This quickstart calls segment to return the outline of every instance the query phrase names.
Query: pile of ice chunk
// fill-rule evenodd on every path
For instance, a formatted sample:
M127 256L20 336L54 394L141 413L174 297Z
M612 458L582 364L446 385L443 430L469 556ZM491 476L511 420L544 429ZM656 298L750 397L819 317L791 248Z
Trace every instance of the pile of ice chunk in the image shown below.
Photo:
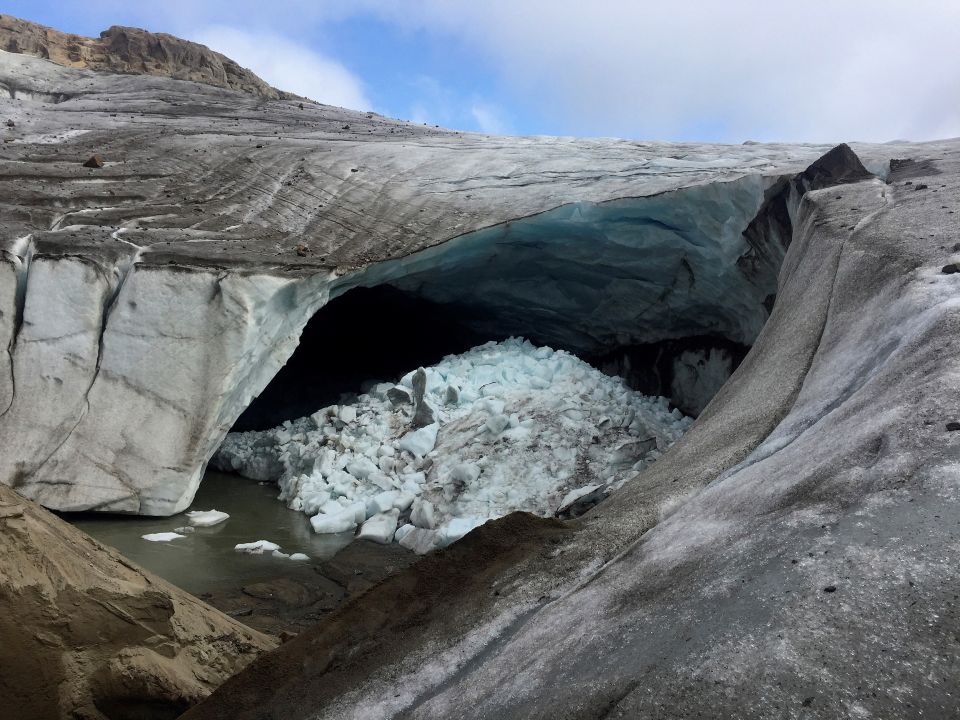
M212 462L215 467L260 479L275 479L281 488L280 499L311 516L311 524L317 533L351 532L360 527L358 536L383 543L395 541L420 553L448 545L484 522L519 509L548 517L568 508L581 496L598 497L614 490L677 440L693 421L670 409L666 399L644 396L566 352L533 345L519 338L485 344L458 355L448 356L436 366L407 373L397 384L378 383L348 404L335 405L271 430L229 434Z

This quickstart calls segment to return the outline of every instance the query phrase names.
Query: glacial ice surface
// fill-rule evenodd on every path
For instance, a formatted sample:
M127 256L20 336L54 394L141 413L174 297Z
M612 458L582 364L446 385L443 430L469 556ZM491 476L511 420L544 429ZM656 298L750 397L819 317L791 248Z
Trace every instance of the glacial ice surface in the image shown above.
M385 284L437 304L461 309L463 322L480 336L499 339L508 334L525 337L538 344L567 348L582 355L601 354L620 347L686 337L715 336L751 346L769 316L764 300L777 292L777 278L784 240L776 237L764 249L775 261L759 263L743 233L760 209L773 179L751 174L733 181L698 185L667 193L595 203L579 202L465 234L450 241L398 259L370 266L357 274L346 277L331 291L331 298L358 285L373 286Z
M380 382L348 404L330 406L270 430L229 434L211 462L217 468L263 479L264 468L277 468L271 476L281 487L280 500L310 516L314 531L322 533L348 532L360 527L359 536L386 543L394 540L420 553L448 545L485 521L519 510L550 517L581 488L615 490L670 446L693 423L661 397L648 397L628 388L620 378L605 375L569 353L513 338L502 342L490 342L458 355L447 356L438 365L408 373L397 384ZM416 388L419 379L425 385L421 400Z

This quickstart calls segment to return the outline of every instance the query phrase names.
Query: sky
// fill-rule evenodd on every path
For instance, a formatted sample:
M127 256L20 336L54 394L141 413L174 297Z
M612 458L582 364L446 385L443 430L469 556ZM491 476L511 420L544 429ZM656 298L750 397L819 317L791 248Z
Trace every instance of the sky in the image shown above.
M277 87L323 102L461 130L526 135L539 134L739 143L745 140L807 142L922 140L960 136L960 3L955 0L809 0L793 3L757 0L251 0L0 0L0 12L92 37L113 24L131 25L195 40L224 53Z

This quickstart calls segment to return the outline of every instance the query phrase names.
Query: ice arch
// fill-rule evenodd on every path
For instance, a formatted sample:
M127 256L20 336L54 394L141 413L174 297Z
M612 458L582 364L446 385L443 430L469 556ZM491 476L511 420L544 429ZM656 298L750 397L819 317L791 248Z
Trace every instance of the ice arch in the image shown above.
M80 260L39 235L27 239L23 301L0 325L9 342L8 360L17 385L12 401L0 417L0 435L5 451L0 461L0 479L51 508L169 515L190 504L208 461L235 421L292 355L307 321L326 303L354 288L388 285L419 298L458 309L474 331L524 334L539 342L599 352L635 344L676 343L686 337L712 337L749 345L766 318L800 195L808 188L862 177L866 172L848 148L840 147L794 178L747 176L732 181L692 185L666 194L596 203L576 203L467 234L418 253L341 273L272 270L268 267L168 265L136 259L125 246ZM707 378L723 377L708 353L702 356Z
M575 353L649 393L670 395L685 412L697 414L730 375L767 318L786 239L770 233L761 238L765 261L759 264L745 231L761 206L773 181L752 175L732 182L703 185L660 195L598 203L576 203L465 235L442 245L341 278L330 290L331 300L307 322L298 349L278 375L239 420L234 429L264 429L309 413L337 400L339 392L359 389L363 380L385 380L486 340L518 336Z

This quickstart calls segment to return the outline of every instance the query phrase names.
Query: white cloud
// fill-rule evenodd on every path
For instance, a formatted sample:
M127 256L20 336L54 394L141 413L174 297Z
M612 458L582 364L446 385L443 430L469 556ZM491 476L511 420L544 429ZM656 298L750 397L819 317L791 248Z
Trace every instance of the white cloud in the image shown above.
M411 122L419 124L429 124L431 120L439 120L439 115L435 109L431 111L421 102L416 102L411 107L407 119Z
M847 139L880 140L960 135L960 3L931 0L812 0L802 3L782 3L765 0L674 0L668 3L627 0L516 0L452 3L441 0L410 0L401 7L385 0L369 0L367 5L391 22L472 46L501 78L514 106L539 115L539 120L573 132L669 138L718 135L734 142L748 138L822 141Z
M409 106L420 105L423 117L442 124L480 123L470 106L481 85L485 105L507 109L527 131L672 139L719 138L734 142L746 139L808 141L919 139L960 135L960 3L949 0L811 0L789 3L766 0L550 0L350 0L168 0L163 3L131 3L127 0L62 0L90 13L141 22L153 29L190 34L189 29L222 23L221 17L242 18L244 42L218 48L259 72L274 84L333 102L363 107L363 87L341 65L305 46L322 47L322 35L337 32L340 21L386 23L401 32L417 31L429 47L424 57L442 60L444 48L457 48L456 58L469 57L456 88L456 108L411 88ZM421 73L432 69L398 58L396 65L368 78L372 95L380 82L396 82L395 70L415 65ZM301 39L296 47L281 38ZM483 75L475 88L469 79Z
M372 105L365 94L362 82L341 64L305 46L277 34L259 32L255 33L225 26L211 26L189 34L189 39L199 42L223 54L252 71L273 86L323 103L361 110L371 109Z
M435 77L419 74L407 80L409 103L405 118L417 123L475 131L491 134L509 134L512 130L505 111L496 104L477 94L462 94L453 88L443 85Z

